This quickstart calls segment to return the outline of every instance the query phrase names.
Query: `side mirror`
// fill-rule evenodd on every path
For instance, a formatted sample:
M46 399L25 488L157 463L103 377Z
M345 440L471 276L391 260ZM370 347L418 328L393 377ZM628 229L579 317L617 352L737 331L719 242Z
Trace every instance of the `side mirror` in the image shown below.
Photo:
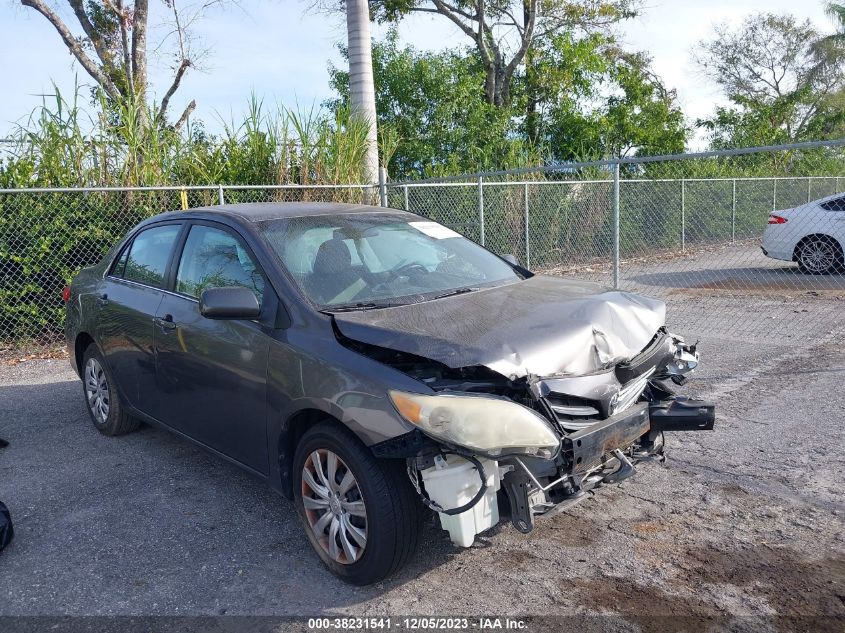
M502 259L515 266L519 266L519 262L517 258L512 254L506 254L501 256Z
M222 287L218 288L207 288L201 294L199 302L199 309L202 316L212 319L256 319L260 314L260 308L258 300L254 292L248 288L240 287Z

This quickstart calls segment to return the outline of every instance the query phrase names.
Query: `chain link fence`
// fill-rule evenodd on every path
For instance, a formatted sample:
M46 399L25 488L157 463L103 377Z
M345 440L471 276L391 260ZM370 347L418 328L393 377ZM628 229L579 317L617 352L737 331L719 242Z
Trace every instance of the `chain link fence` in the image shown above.
M362 185L312 186L226 186L114 189L0 190L0 348L60 345L63 314L61 289L79 268L94 263L136 223L160 211L225 203L287 201L387 202L387 206L409 210L449 226L501 254L513 254L530 270L571 276L667 299L670 325L695 331L768 332L780 336L817 336L845 325L845 140L699 154L562 164L542 169L487 173L435 181L381 183L380 188Z
M123 188L0 189L0 355L21 350L36 351L61 347L63 342L64 305L61 296L62 289L81 268L95 263L134 226L144 219L164 211L230 203L292 201L317 201L363 203L377 201L377 188L362 185L302 186L252 186L210 186Z
M630 158L481 174L438 181L417 181L388 185L389 206L408 209L457 228L498 253L512 253L531 270L571 276L666 299L670 325L702 332L714 329L727 333L764 332L782 336L821 335L845 326L845 140L662 157Z

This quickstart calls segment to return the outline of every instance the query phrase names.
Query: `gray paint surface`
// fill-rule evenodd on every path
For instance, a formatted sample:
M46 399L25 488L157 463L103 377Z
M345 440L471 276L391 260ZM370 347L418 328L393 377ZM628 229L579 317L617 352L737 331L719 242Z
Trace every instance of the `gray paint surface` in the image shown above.
M507 377L577 375L591 373L631 358L648 344L665 321L665 305L660 301L625 292L607 290L598 284L538 275L521 282L467 293L418 304L371 310L336 314L335 319L341 332L352 339L433 359L453 368L483 365Z

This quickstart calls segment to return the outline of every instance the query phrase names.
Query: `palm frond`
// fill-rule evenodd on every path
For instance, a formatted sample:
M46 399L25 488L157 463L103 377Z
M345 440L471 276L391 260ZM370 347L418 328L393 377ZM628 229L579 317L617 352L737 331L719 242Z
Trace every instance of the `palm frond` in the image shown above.
M845 30L845 3L828 2L825 6L825 12L828 17L835 22L837 27L841 35Z

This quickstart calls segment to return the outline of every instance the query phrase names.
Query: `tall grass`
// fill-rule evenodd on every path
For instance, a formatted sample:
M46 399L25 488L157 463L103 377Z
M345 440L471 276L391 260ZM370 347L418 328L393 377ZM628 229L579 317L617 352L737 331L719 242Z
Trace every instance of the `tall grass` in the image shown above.
M155 110L147 105L127 101L115 104L100 97L91 112L80 105L80 93L77 88L69 100L54 86L54 93L11 133L12 143L0 165L0 186L11 187L135 186L181 184L306 185L360 183L363 177L362 162L366 148L367 124L343 108L333 113L317 108L292 110L281 106L269 110L255 95L250 98L243 119L224 122L222 133L215 135L207 134L201 125L191 124L179 132L156 120ZM390 152L395 151L396 137L388 133L382 136ZM148 110L142 118L142 108Z
M228 189L226 202L282 200L287 199L361 202L372 199L371 189L308 189L309 185L362 183L362 160L366 151L367 123L351 116L348 110L266 108L262 100L251 96L242 119L225 122L219 135L208 135L199 123L178 131L157 120L154 109L143 103L114 103L99 97L86 110L77 88L69 99L58 90L11 133L12 143L0 161L0 188L23 189L31 188L124 187L164 185L253 185L251 189ZM59 192L18 192L0 195L0 343L59 340L64 316L60 289L81 268L100 260L105 252L141 219L186 205L194 207L217 203L217 192L211 191L155 191ZM261 187L287 184L303 185L294 192ZM395 134L383 137L395 145Z

